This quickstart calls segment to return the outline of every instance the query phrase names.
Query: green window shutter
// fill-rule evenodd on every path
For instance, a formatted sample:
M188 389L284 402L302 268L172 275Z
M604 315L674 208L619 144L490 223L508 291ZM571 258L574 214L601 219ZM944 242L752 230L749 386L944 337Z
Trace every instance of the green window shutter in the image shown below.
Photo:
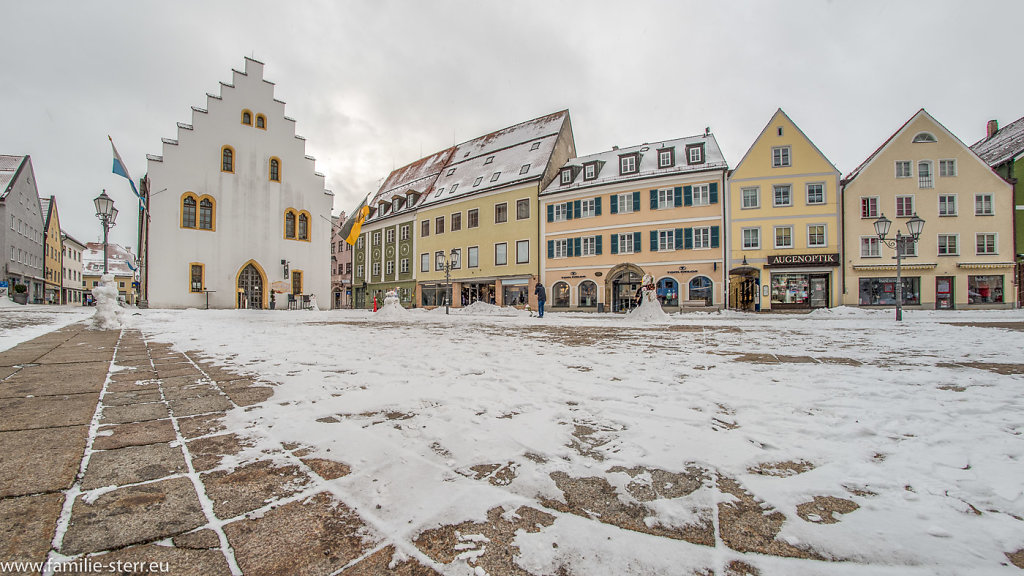
M674 232L675 249L680 250L684 248L684 232L682 228L676 228Z
M642 250L642 237L641 232L634 232L634 237L633 241L634 241L635 252L640 253ZM639 192L635 193L639 195Z
M596 197L595 200L595 215L600 217L601 213L601 197Z
M711 182L709 188L709 202L712 204L718 203L718 182Z
M555 258L554 257L554 240L548 240L547 245L548 258L551 259Z
M578 237L573 239L573 256L581 256L581 238Z
M617 214L618 210L618 199L617 195L610 195L610 214ZM617 253L616 251L612 253Z
M569 202L565 203L565 208L566 220L570 220L573 219L572 206L572 202Z
M554 219L554 205L550 203L547 207L547 222L552 222Z
M658 189L650 189L650 206L652 210L656 210L658 207Z
M595 238L595 255L602 255L602 236L598 234Z
M641 195L639 191L635 191L634 193L633 191L633 204L635 212L640 210L640 197Z
M685 186L683 190L684 204L686 206L692 206L693 201L692 200L692 186Z
M650 248L652 252L658 251L658 230L650 230Z
M719 248L719 226L711 226L711 248Z
M693 249L693 228L684 228L684 249Z
M678 207L682 206L682 187L674 187L674 207Z
M581 216L581 200L577 200L572 203L573 209L574 218L579 219Z
M610 234L610 246L611 254L618 254L618 238L619 240L618 234Z

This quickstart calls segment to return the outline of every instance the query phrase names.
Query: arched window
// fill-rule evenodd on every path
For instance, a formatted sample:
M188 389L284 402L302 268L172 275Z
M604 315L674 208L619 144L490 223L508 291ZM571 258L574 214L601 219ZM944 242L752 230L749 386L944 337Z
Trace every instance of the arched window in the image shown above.
M915 135L912 141L914 143L932 143L937 142L936 137L932 134L928 132L922 132Z
M230 146L224 146L222 149L222 172L234 173L234 149Z
M256 119L256 128L262 129L266 129L266 117L262 114L257 114Z
M241 123L244 125L252 126L252 112L246 109L242 111L241 119Z
M582 282L579 286L579 300L578 305L581 307L597 307L597 284L589 280Z
M664 278L658 281L657 286L656 294L659 301L663 306L678 306L678 284L676 280L672 278Z
M181 220L181 228L196 228L196 196L187 193L182 199Z
M298 219L298 240L309 240L309 216L304 212L299 214Z
M280 160L275 157L271 157L269 165L269 180L271 181L280 182Z
M208 230L213 230L214 226L214 204L211 198L205 197L199 201L199 229Z
M296 235L296 213L292 210L288 210L285 214L285 238L291 239L295 239Z
M704 276L698 276L689 281L689 300L704 300L707 307L713 305L713 284L711 280Z
M557 282L552 288L552 293L553 297L552 304L553 307L569 307L569 298L570 292L568 283L562 282Z

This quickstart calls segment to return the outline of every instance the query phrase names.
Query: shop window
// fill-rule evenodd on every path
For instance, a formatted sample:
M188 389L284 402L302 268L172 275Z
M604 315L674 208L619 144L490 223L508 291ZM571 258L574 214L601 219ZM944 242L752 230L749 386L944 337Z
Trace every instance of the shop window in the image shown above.
M704 276L698 276L690 280L688 287L688 299L692 301L697 300L703 300L706 306L713 306L713 282L708 278Z
M784 305L809 305L808 276L805 274L773 274L771 277L771 301L773 305L777 304Z
M569 298L570 292L568 283L563 282L557 282L552 288L552 307L569 307Z
M882 278L860 278L859 283L859 304L863 306L894 306L896 302L896 279L892 277L884 277ZM920 305L920 277L903 277L902 282L903 289L902 294L903 305Z
M999 303L1003 303L1003 276L968 276L968 296L970 304L978 304Z
M678 296L679 289L677 281L672 278L664 278L658 281L656 291L657 297L662 306L678 306L679 301Z
M597 307L597 284L589 280L581 283L578 288L579 292L579 307Z

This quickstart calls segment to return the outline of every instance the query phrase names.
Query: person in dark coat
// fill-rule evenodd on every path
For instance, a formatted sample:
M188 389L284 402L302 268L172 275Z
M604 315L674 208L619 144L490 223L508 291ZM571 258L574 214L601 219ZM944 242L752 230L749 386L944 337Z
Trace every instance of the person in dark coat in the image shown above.
M544 313L544 305L546 301L546 290L542 283L537 283L534 292L537 297L538 303L538 317L543 317Z

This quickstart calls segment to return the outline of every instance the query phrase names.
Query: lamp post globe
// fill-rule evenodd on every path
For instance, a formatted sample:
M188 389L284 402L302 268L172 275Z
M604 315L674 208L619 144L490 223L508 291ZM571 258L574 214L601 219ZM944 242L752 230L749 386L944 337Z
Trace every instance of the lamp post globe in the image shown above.
M892 222L884 216L884 212L874 223L875 230L880 239L884 241L890 229Z
M96 216L100 221L103 228L103 252L104 256L103 261L103 273L105 276L108 272L108 239L109 229L114 226L118 211L114 206L114 201L103 190L100 195L94 199L94 206L96 209Z

